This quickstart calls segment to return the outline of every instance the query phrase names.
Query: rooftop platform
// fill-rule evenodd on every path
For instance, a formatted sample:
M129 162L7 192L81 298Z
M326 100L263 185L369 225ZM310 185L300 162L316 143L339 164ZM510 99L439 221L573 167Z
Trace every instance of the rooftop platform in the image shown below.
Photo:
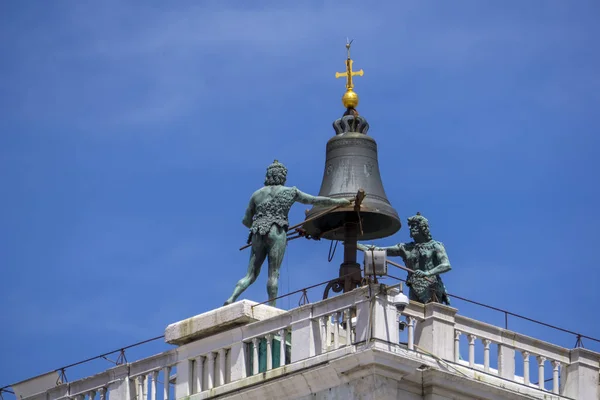
M425 305L414 302L400 312L390 301L396 289L373 285L287 311L244 300L167 326L165 340L179 347L138 361L122 364L90 377L57 385L55 375L46 374L12 386L21 400L106 400L108 396L111 400L248 399L343 399L350 398L373 399L559 399L600 400L598 381L600 366L600 354L583 348L569 349L459 315L457 309L435 303ZM551 378L532 382L532 375ZM492 348L497 353L491 358Z

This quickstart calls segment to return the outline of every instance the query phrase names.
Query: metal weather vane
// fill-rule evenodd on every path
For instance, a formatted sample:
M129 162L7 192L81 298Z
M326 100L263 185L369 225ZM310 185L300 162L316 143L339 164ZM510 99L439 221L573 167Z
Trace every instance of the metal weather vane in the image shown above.
M358 96L353 90L354 86L353 81L353 76L363 76L364 74L363 68L358 71L353 71L353 61L350 55L350 50L353 40L347 40L346 47L347 51L346 68L346 72L336 72L335 77L337 78L346 77L346 91L342 98L342 102L345 107L351 109L355 108L358 104Z

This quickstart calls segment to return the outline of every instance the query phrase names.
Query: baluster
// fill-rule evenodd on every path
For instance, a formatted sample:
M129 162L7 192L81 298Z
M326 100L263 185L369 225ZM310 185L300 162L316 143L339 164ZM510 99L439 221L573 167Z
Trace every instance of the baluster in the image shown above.
M137 400L145 400L144 395L144 375L139 375L137 378L137 389L138 387L137 394Z
M215 366L215 353L211 352L209 352L206 357L208 362L207 365L207 390L211 390L214 386Z
M254 338L252 339L253 351L253 375L258 374L259 370L259 343L259 339L258 338Z
M225 384L226 360L226 350L227 349L223 348L218 351L219 357L219 370L218 379L219 377L218 385L223 385Z
M157 370L152 372L152 379L151 396L151 400L156 400L157 398L158 384L158 379L159 371Z
M323 316L319 318L319 324L321 332L321 353L325 353L327 350L327 322L326 318Z
M163 389L163 396L164 400L170 400L170 379L171 367L169 366L163 369L164 380ZM100 399L103 400L105 399Z
M326 318L326 350L330 350L329 349L331 345L331 333L332 335L331 328L331 315L328 315Z
M346 324L346 344L347 346L352 344L352 332L351 313L351 309L348 309L344 310L344 316Z
M525 385L529 385L530 383L530 376L529 378L530 373L529 360L530 353L526 351L522 351L524 370L524 377L523 375Z
M545 388L545 384L544 365L546 358L542 356L538 356L537 358L538 364L538 384L539 388L543 390Z
M194 378L193 380L194 372L194 365L195 363L193 359L189 359L188 361L187 359L188 379L186 380L187 386L187 394L188 396L193 394L194 392Z
M146 375L143 375L142 381L143 385L143 400L148 400L148 390L149 380Z
M407 336L408 334L407 341L407 346L409 350L414 350L414 318L410 316L406 316L407 330Z
M158 392L158 371L152 371L152 385L150 388L150 400L156 400L156 392Z
M553 387L552 392L555 394L559 394L559 376L560 362L558 361L552 361L553 371Z
M267 371L272 369L272 339L273 335L271 334L267 334L265 338L266 338L266 356L267 358L266 363L266 367Z
M146 400L144 390L144 384L145 378L143 375L139 375L137 378L137 382L138 390L137 399L140 400Z
M280 339L280 367L286 365L286 342L287 332L286 328L284 328L279 331Z
M203 390L203 382L204 368L203 370L204 362L204 356L200 356L196 357L195 361L196 367L196 393L201 393Z
M135 400L142 400L141 392L140 388L141 389L140 377L139 376L133 378L133 383L135 395ZM78 399L73 399L76 400Z
M106 393L107 389L104 387L103 387L99 389L99 400L106 400Z
M96 392L93 390L88 393L88 399L90 400L94 400Z
M466 337L468 337L469 345L469 367L474 368L475 360L475 344L476 336L471 334L470 334Z
M460 357L460 337L462 333L461 331L455 330L454 337L454 359L456 363L459 363ZM410 336L410 332L409 330L409 334Z
M339 324L341 312L337 312L335 313L334 314L334 323L333 327L334 333L333 331L334 339L334 349L338 349L339 347L339 329L340 325Z
M491 341L488 339L484 339L482 340L484 347L484 370L485 372L489 372L490 354L490 347Z

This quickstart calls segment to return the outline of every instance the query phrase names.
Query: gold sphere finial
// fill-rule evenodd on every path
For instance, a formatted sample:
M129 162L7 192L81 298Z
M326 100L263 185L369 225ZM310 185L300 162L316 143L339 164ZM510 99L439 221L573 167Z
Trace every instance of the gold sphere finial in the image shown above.
M352 78L355 76L363 76L365 72L361 69L358 71L353 71L352 69L353 61L350 56L350 49L352 42L351 40L347 40L346 47L347 51L346 70L345 72L336 72L336 78L346 77L346 91L342 98L342 102L345 108L355 108L358 104L359 99L357 94L353 90L354 87Z
M346 91L342 97L342 104L343 104L345 108L356 108L359 102L359 98L357 94L352 90L351 89Z

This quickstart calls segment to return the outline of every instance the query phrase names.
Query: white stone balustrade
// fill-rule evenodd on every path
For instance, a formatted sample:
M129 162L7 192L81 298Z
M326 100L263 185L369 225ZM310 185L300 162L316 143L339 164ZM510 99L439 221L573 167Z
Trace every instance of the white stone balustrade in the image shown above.
M360 365L381 362L385 370L400 368L401 376L413 374L417 367L439 369L443 363L450 365L445 371L475 382L482 381L503 389L510 383L514 391L535 398L599 399L598 378L600 367L600 354L582 348L568 349L459 315L454 308L435 303L424 305L413 302L399 315L389 296L378 292L379 286L372 286L286 311L245 301L233 304L169 326L166 340L178 344L177 348L139 361L115 367L97 375L61 385L21 400L105 400L107 395L112 400L176 400L191 396L196 400L239 391L282 376L284 367L286 376L300 370L304 371L313 359L316 365L328 365L334 360L354 355L348 367L340 364L320 380L322 385L335 381L337 373L345 368L349 371L361 371ZM374 348L387 356L372 356L361 361L359 353ZM516 376L517 353L522 354L523 376ZM497 365L492 365L491 349L497 347ZM530 382L532 372L540 378L534 383ZM166 381L174 383L174 399L169 385ZM399 318L404 320L404 327L400 333ZM344 372L346 377L359 372ZM545 373L552 377L545 383ZM476 358L484 361L478 364ZM176 371L176 379L171 378Z
M199 339L182 345L178 350L180 359L178 363L180 380L176 387L177 398L210 390L228 383L277 368L283 365L351 345L354 337L354 329L351 316L356 315L356 305L357 299L362 301L363 294L357 292L350 296L332 298L315 304L309 304L267 319L230 329L225 332ZM298 341L302 342L299 347L292 344ZM274 365L274 353L278 356Z
M333 350L336 350L343 346L351 345L354 341L354 336L353 317L356 313L355 307L350 307L320 316L315 317L314 320L318 321L319 329L319 335L318 340L320 343L320 354Z
M456 337L462 334L468 335L468 364L470 368L481 369L485 372L495 374L501 377L531 386L530 376L532 367L536 367L538 371L538 380L537 385L540 389L545 390L545 364L552 365L553 370L551 390L554 394L559 394L560 390L559 376L558 372L561 365L566 365L570 363L570 350L495 326L457 315L455 319L455 343L460 343ZM498 348L498 368L491 369L489 363L489 348L492 343L496 344ZM515 376L515 351L520 351L523 357L523 377ZM476 341L482 343L484 354L484 362L483 366L475 364L475 349ZM455 346L455 361L459 359L460 346ZM532 356L535 361L532 366Z
M27 398L34 400L106 400L107 396L112 400L130 400L135 399L156 400L158 391L163 390L163 399L170 400L169 389L169 381L164 377L171 377L171 371L176 362L176 352L171 350L130 364L116 366L96 375L75 381L62 384L54 387L44 392Z

